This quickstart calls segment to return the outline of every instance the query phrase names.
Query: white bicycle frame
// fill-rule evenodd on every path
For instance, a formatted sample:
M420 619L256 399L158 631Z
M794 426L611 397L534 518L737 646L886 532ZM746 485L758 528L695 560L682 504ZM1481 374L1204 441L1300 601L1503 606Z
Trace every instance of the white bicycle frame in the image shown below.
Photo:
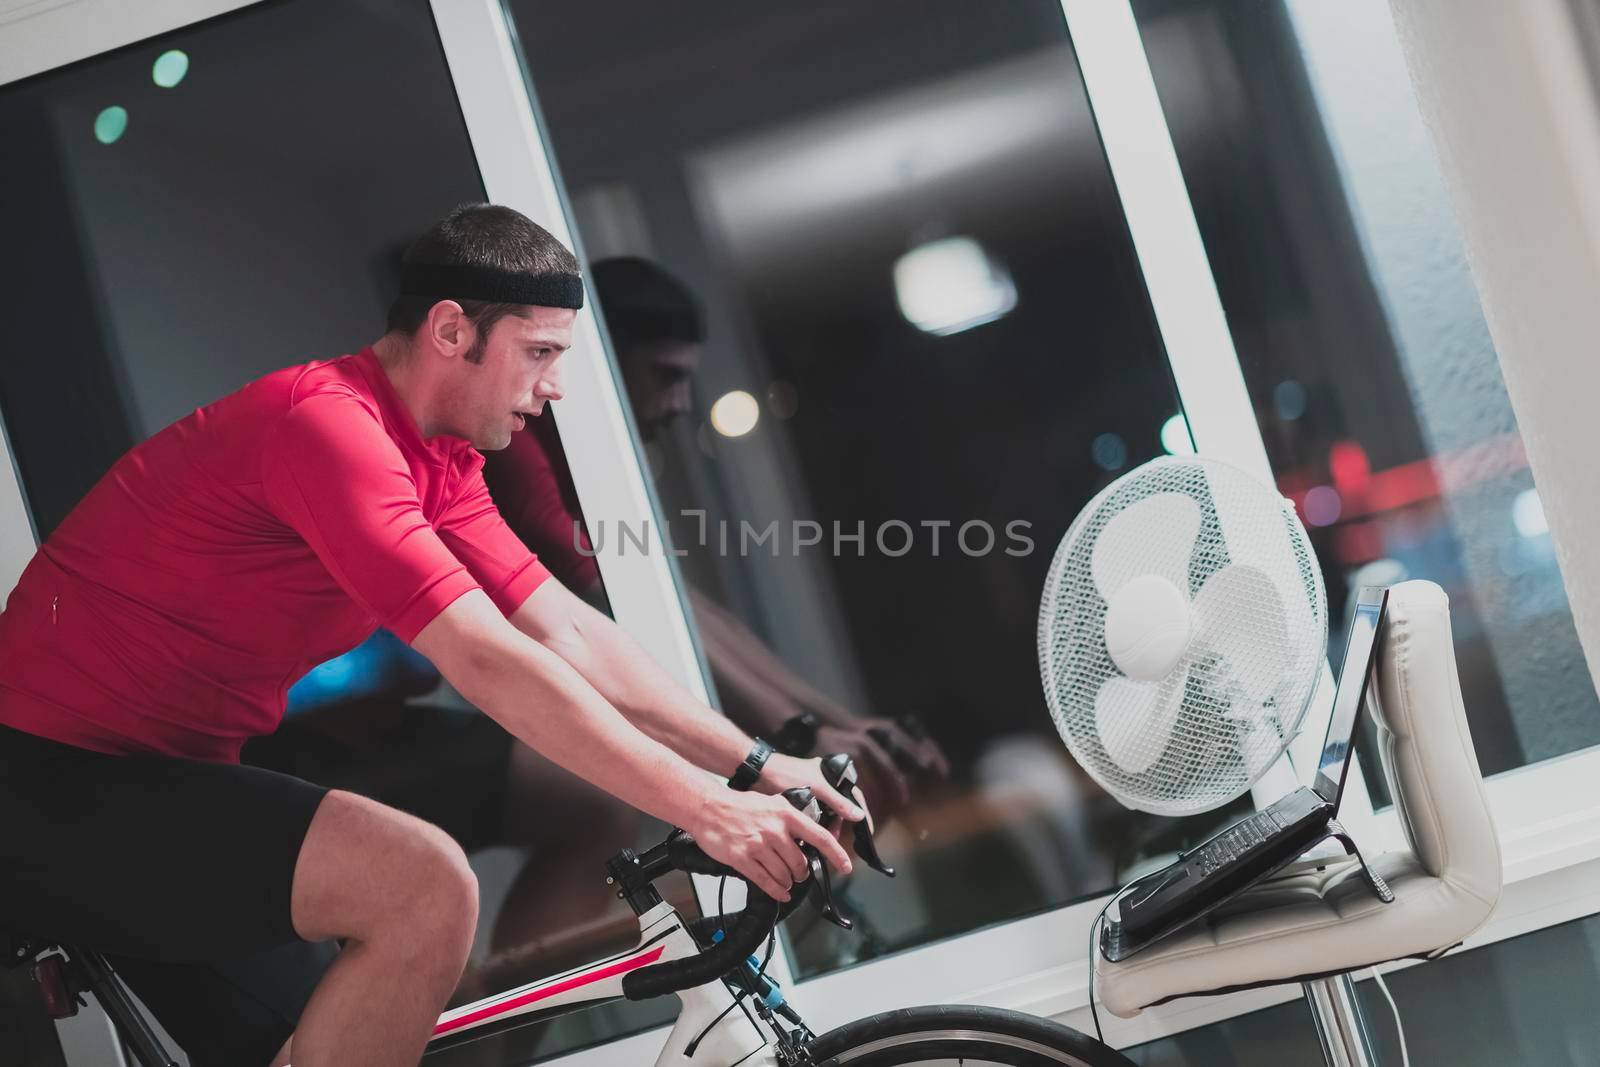
M644 967L699 955L700 950L673 905L664 901L640 915L640 943L628 951L444 1013L436 1025L430 1046L482 1027L502 1024L510 1020L622 997L623 977ZM774 1047L777 1035L750 1006L748 996L739 1001L721 978L674 994L682 1000L679 1016L656 1063L658 1067L689 1064L701 1067L778 1067Z

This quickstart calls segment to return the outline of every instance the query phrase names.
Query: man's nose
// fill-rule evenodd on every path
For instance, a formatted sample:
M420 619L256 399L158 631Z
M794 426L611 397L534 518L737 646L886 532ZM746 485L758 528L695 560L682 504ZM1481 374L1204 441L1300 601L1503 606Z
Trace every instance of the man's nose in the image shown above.
M546 401L555 401L564 398L564 388L559 371L554 371L539 380L534 387L535 395L540 399Z

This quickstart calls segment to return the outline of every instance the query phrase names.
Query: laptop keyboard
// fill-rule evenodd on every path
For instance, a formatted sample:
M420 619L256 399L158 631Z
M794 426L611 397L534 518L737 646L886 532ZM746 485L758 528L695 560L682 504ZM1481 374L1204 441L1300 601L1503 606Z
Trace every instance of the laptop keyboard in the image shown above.
M1254 848L1264 843L1287 826L1287 822L1270 808L1243 820L1197 850L1189 857L1199 865L1202 876L1208 876L1218 869L1234 862Z

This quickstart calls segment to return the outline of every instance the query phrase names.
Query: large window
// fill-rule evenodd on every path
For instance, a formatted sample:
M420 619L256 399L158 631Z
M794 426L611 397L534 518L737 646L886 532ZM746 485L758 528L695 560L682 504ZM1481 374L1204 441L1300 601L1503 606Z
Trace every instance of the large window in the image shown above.
M1416 105L1387 5L1378 0L1326 4L1315 0L1134 0L1142 36L1274 472L1283 491L1298 503L1324 568L1333 619L1357 585L1416 577L1439 582L1449 594L1467 710L1481 767L1490 775L1600 744L1600 708L1576 634L1542 509L1468 268L1447 189ZM1382 781L1371 776L1375 803L1389 801ZM1376 768L1378 754L1368 743L1363 762Z
M1180 822L1132 814L1097 788L1064 752L1042 699L1034 638L1039 596L1052 551L1081 505L1118 473L1155 455L1178 403L1058 3L833 3L791 10L723 1L670 7L526 0L509 6L661 502L719 702L746 729L764 734L801 711L819 712L840 743L869 722L914 715L950 766L921 746L899 773L874 778L896 881L859 873L842 888L843 906L861 921L848 935L804 912L788 928L794 969L805 976L1108 891L1144 859L1183 847L1227 814ZM590 536L616 539L604 515L591 515Z

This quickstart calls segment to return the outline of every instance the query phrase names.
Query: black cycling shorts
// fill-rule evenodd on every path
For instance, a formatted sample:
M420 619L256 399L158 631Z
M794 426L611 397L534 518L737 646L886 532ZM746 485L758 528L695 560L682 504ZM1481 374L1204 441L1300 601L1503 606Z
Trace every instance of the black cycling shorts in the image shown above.
M326 788L287 775L254 767L152 756L115 756L76 748L0 725L0 925L19 933L101 951L197 1067L265 1067L292 1032L313 989L337 951L336 943L310 944L298 937L291 922L291 888L298 853Z

